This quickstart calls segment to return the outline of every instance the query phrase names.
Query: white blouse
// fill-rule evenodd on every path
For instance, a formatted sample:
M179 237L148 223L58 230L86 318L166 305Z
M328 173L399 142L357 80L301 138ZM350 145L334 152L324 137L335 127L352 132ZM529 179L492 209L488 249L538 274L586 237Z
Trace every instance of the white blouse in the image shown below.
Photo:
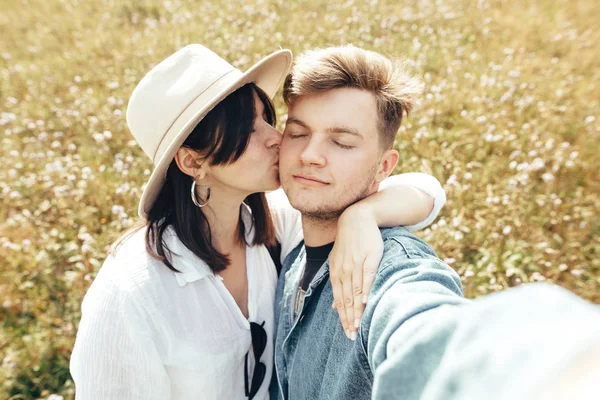
M85 297L82 306L82 317L70 363L70 370L76 385L76 400L197 399L246 399L244 387L244 357L249 354L249 379L254 371L249 321L263 323L268 338L266 348L260 360L266 367L265 379L254 399L261 400L268 399L268 389L273 367L274 296L277 277L276 268L265 246L248 246L246 252L249 320L245 318L218 275L213 273L206 263L197 257L179 241L170 227L165 234L166 245L173 251L172 265L182 273L175 273L145 252L144 228L131 236L112 254L108 256ZM300 214L290 206L283 191L277 190L267 195L276 230L277 239L282 245L282 260L302 239ZM445 203L445 194L436 178L425 174L409 173L388 178L383 186L410 184L434 197L434 209L425 220L408 228L412 230L422 229L434 220ZM253 237L250 210L244 206L242 210L248 243Z

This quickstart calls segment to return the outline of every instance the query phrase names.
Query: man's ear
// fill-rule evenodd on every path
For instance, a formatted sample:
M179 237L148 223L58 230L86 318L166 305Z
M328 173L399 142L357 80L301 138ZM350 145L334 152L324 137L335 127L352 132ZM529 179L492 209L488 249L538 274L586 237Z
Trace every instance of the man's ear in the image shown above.
M197 180L200 180L206 177L207 171L207 162L198 163L200 158L197 152L191 149L185 147L181 147L177 152L174 157L177 165L180 170L185 174Z
M394 149L390 149L385 152L382 156L380 163L379 168L375 177L375 182L378 184L385 179L390 176L394 169L397 165L399 160L399 155L398 151Z

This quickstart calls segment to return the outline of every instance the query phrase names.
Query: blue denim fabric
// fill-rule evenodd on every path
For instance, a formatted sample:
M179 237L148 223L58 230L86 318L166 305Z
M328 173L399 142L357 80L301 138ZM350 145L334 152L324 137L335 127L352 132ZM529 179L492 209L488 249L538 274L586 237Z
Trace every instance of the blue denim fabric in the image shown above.
M467 305L434 309L413 318L387 337L379 337L377 343L371 342L376 373L373 394L373 399L466 400L505 400L540 399L539 392L560 377L566 367L594 346L600 346L600 308L555 285L537 283L524 285L478 298ZM379 304L371 329L377 331L396 325L401 321L401 316L396 313L386 320L379 318L378 313L396 308L405 297L399 290Z
M294 312L295 297L304 262L302 244L285 259L276 294L276 326L275 365L277 376L272 380L271 399L413 399L442 400L489 399L519 399L544 379L560 373L560 366L575 356L600 337L600 310L564 290L550 285L527 285L472 301L463 298L460 280L456 273L439 259L428 245L403 228L382 229L384 253L355 342L349 340L343 331L336 311L332 309L333 295L328 273L329 264L325 263L316 275L307 292L302 310L296 316Z
M451 268L440 261L429 246L403 228L381 229L384 242L384 253L367 305L356 342L349 340L342 329L337 312L332 309L333 297L331 284L328 278L329 264L325 263L315 276L306 294L302 311L295 317L294 308L295 298L299 280L303 270L304 250L302 244L285 259L276 294L276 339L275 362L278 378L277 391L280 399L367 399L371 397L375 369L374 360L368 349L377 339L371 342L373 318L379 302L384 294L398 281L416 292L402 308L406 313L406 318L442 304L460 304L466 301L462 296L461 284L458 276ZM388 334L389 327L377 333L377 337ZM388 315L379 315L382 320L387 319Z

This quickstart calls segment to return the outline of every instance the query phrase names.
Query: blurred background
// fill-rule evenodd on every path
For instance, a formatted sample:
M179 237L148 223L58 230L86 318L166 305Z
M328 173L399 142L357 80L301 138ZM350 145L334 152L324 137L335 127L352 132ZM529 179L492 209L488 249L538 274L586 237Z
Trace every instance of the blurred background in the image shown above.
M287 47L296 53L309 48L350 43L407 60L413 72L422 76L427 88L418 106L402 127L396 145L402 157L397 171L425 171L438 177L449 199L437 222L418 234L432 244L438 255L461 274L467 297L475 297L530 281L552 281L593 302L600 303L600 177L600 51L600 6L597 0L469 0L309 1L272 0L256 1L0 0L0 389L0 399L73 399L74 387L67 367L80 315L80 302L102 263L110 242L135 221L140 190L152 167L129 133L124 118L129 95L146 71L171 53L189 43L203 43L242 70L273 50ZM275 101L281 124L287 114L279 95Z

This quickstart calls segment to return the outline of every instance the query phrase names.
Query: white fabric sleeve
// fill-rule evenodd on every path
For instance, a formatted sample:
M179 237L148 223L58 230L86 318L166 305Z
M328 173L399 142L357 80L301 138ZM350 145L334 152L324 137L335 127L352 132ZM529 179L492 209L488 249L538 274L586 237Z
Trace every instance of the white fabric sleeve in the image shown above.
M82 317L70 363L70 371L75 383L77 400L95 400L100 399L123 400L170 400L170 381L153 340L150 325L144 312L136 303L128 288L119 287L107 279L97 279L87 293L82 306Z
M292 207L283 189L279 189L268 193L266 195L276 232L276 237L281 245L281 259L282 263L285 258L303 239L301 213Z
M439 181L433 176L422 173L404 173L389 177L380 183L379 190L381 190L387 187L392 187L402 185L409 185L421 190L431 196L434 200L434 205L432 210L428 216L423 220L413 225L405 226L410 231L417 231L423 229L431 224L438 216L446 201L446 194Z

